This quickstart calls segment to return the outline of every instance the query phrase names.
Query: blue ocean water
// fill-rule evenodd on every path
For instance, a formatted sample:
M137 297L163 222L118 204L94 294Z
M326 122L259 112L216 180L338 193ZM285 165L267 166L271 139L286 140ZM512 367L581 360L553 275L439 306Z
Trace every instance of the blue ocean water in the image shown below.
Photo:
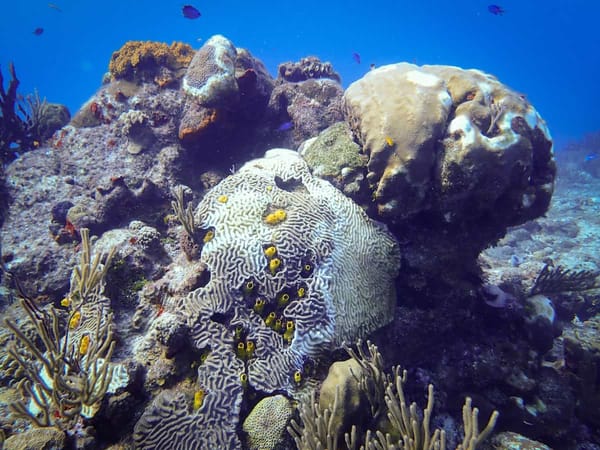
M2 2L3 23L0 29L0 63L5 72L9 61L14 62L21 83L20 93L37 91L49 101L66 104L73 114L99 87L112 53L129 40L184 41L198 49L210 35L220 33L261 59L274 76L279 63L313 55L332 62L346 86L363 75L371 66L404 61L420 64L446 64L479 69L494 74L504 83L526 95L546 120L556 142L561 143L597 129L600 123L600 91L596 84L600 76L600 36L597 29L600 2L589 0L529 0L498 0L505 14L495 15L487 11L491 0L353 1L281 1L277 2L205 1L191 2L203 14L196 20L182 17L182 2L158 1L105 0L100 2L58 0L53 3L37 0L25 2ZM35 28L43 28L43 34L34 34ZM353 52L360 55L360 64L353 57Z

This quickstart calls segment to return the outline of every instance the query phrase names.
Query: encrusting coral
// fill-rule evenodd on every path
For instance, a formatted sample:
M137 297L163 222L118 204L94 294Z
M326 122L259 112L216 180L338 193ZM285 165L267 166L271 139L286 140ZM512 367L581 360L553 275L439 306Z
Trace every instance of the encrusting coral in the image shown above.
M368 342L366 352L362 347L362 341L357 342L358 353L346 346L346 349L352 358L357 361L362 369L360 373L350 373L358 381L361 389L371 405L371 415L372 423L380 423L380 429L366 431L363 435L359 435L357 426L353 425L350 431L344 434L346 448L350 450L372 450L377 449L400 450L445 450L446 446L445 430L436 429L431 433L430 424L433 410L434 398L433 385L429 384L427 405L422 414L418 412L416 403L408 404L404 394L403 386L406 382L407 371L394 366L392 375L385 374L383 368L383 360L376 346ZM299 450L336 449L344 448L339 443L342 431L338 427L341 421L334 419L345 412L339 410L339 390L328 408L322 408L316 400L316 394L314 390L310 400L301 402L299 409L301 424L292 419L288 432L293 436ZM491 434L499 415L497 411L493 412L485 428L480 432L478 428L478 409L471 406L471 399L467 397L463 409L464 436L461 444L457 445L457 450L473 450Z
M173 42L170 46L164 43L148 41L128 41L117 51L113 53L109 66L109 70L114 79L126 79L132 81L143 80L150 81L157 75L158 68L163 67L175 72L187 67L191 61L194 55L194 51L190 45L178 42Z

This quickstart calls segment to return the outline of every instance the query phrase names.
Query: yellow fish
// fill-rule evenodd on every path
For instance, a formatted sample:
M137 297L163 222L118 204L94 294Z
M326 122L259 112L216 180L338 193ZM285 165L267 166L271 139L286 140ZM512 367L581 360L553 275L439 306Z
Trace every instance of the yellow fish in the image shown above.
M386 136L385 139L385 143L386 141L387 146L392 147L394 145L394 141L390 136Z

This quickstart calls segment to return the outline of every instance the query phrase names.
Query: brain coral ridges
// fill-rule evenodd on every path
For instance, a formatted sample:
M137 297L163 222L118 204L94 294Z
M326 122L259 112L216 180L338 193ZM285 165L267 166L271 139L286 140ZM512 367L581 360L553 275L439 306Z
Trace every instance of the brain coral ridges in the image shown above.
M235 432L244 393L249 389L265 393L285 392L292 397L298 395L309 383L306 363L347 342L363 337L392 320L395 303L394 280L399 270L400 258L397 243L385 227L370 220L360 208L327 182L313 177L306 164L295 151L274 148L264 158L250 161L207 193L195 211L195 221L201 229L214 229L214 237L203 245L200 258L211 274L208 284L189 293L180 306L181 317L187 317L191 344L199 351L210 350L209 356L198 368L197 388L206 393L202 406L193 412L191 395L182 400L170 393L147 409L136 428L136 441L140 448L154 448L159 439L174 448L238 448L240 444ZM221 430L223 441L212 447L215 430ZM274 213L278 220L266 220Z

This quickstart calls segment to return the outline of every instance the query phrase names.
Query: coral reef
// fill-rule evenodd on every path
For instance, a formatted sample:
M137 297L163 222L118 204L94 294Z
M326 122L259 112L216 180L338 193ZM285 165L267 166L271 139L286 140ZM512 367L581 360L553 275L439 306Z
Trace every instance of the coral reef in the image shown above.
M563 334L564 340L565 363L570 369L573 383L579 394L580 401L577 410L578 415L597 429L600 425L600 337L600 314L591 318L580 326L566 329Z
M556 170L552 150L552 142L544 121L524 97L504 86L493 77L478 71L446 66L423 66L401 63L377 68L352 84L344 93L345 117L367 157L367 178L372 190L372 212L389 224L411 244L404 251L408 263L414 270L412 277L403 281L414 289L435 277L447 286L458 286L467 272L477 277L476 258L481 251L503 235L508 228L544 214L550 203Z
M140 448L187 448L191 444L178 436L185 436L208 447L218 441L222 448L236 440L235 430L245 387L268 393L278 391L293 395L307 383L306 364L348 341L365 336L388 322L395 303L393 280L398 270L399 256L395 242L382 226L372 223L360 209L325 181L312 177L302 159L292 150L277 149L268 151L264 158L249 162L206 194L195 213L195 225L206 232L200 258L208 268L210 280L184 298L169 301L186 317L192 344L199 351L209 351L208 355L198 369L197 389L203 393L203 403L194 414L174 413L173 408L187 410L185 395L161 394L136 425L136 442Z
M0 72L0 146L1 155L0 161L3 163L14 159L14 152L10 147L12 143L17 144L26 149L33 147L32 139L27 134L27 120L21 115L25 112L17 106L17 90L20 82L17 77L14 65L10 63L9 70L11 78L6 91L4 85L4 79L1 70Z
M478 252L504 234L508 226L539 215L552 192L554 162L545 125L527 100L486 74L456 68L403 65L373 70L358 83L368 84L389 75L378 89L389 94L364 97L364 105L380 97L381 116L375 118L347 103L343 114L342 89L331 66L309 58L286 68L276 81L251 53L218 36L197 52L158 44L155 55L135 43L116 57L124 73L109 76L71 122L48 140L5 165L5 220L0 233L4 287L0 286L0 311L22 338L0 323L0 343L18 351L22 365L5 351L0 356L0 427L10 445L65 445L80 448L294 448L293 436L281 433L298 401L308 415L326 417L315 430L321 442L336 438L339 446L400 446L414 438L454 448L464 443L458 406L469 396L485 418L501 410L493 445L535 445L572 450L598 446L598 289L591 278L599 269L600 204L592 147L569 154L547 216L519 225L476 260ZM68 390L64 417L57 419L50 400L50 421L66 431L32 427L31 397L49 398L63 383L46 383L47 390L35 390L36 379L45 378L36 350L49 361L68 346L72 351L63 365L83 391ZM71 277L73 266L82 266L81 253L87 254L85 267L103 272L104 290L86 306L77 304L83 273ZM377 343L387 365L360 347L349 361L340 346L360 335ZM93 370L77 352L112 360L98 365L100 383L92 383L77 370ZM404 415L400 397L432 402L431 384L435 385L435 404L423 414L407 405ZM85 228L89 228L96 256L117 249L106 272L93 257ZM221 42L229 63L221 72L212 43ZM300 146L299 154L281 150L242 166L269 148ZM184 75L201 92L213 93L197 97L184 89ZM226 89L215 89L209 79L225 73ZM82 404L78 400L92 384L102 386ZM391 432L408 420L420 429ZM13 298L33 293L25 308ZM37 96L29 96L30 105L49 106ZM387 220L389 231L366 217ZM156 56L177 51L184 60ZM102 393L109 374L116 384ZM318 390L319 404L305 402ZM23 396L18 384L33 386ZM277 421L270 420L278 407L282 412ZM409 367L407 375L391 366ZM19 279L22 293L11 289ZM194 57L209 64L189 64ZM192 131L181 139L182 126ZM401 255L400 277L394 282Z
M61 449L66 447L66 441L65 434L54 428L49 427L45 428L31 430L18 434L10 436L4 443L3 448L7 450L38 449Z
M564 291L580 291L592 289L599 287L596 279L600 273L592 270L585 270L575 271L559 266L553 268L546 263L536 278L530 291L530 295L534 295L540 293L554 293Z

